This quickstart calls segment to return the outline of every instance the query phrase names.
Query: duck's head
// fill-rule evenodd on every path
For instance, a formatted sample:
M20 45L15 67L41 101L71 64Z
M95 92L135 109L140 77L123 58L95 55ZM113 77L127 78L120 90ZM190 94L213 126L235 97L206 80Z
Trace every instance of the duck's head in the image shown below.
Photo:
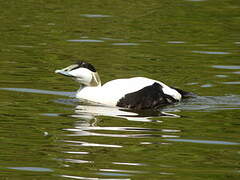
M71 77L81 84L85 85L86 86L101 86L101 83L100 78L93 65L90 64L86 62L80 61L75 64L69 66L60 70L57 70L54 72L65 76Z

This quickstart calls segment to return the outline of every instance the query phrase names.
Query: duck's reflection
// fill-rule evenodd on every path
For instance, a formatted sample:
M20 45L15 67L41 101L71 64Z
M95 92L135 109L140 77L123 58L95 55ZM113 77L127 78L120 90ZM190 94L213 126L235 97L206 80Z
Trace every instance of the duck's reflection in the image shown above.
M131 121L148 122L162 123L163 121L151 119L157 117L162 117L160 116L175 118L180 116L175 114L162 112L158 111L152 112L148 111L136 112L130 111L129 109L125 109L113 107L100 106L96 105L78 105L75 109L75 114L69 116L80 119L74 123L74 127L65 129L71 133L67 136L94 136L109 137L132 138L155 137L178 137L174 134L181 130L169 129L160 129L126 126L112 126L108 127L102 126L98 126L99 122L102 116L109 117L119 118L124 119ZM103 133L107 131L109 133ZM175 133L172 135L168 135L170 134ZM122 133L115 133L120 132Z
M139 112L135 111L132 111L128 109L113 107L102 106L94 105L78 105L77 107L76 105L75 112L76 114L73 116L85 119L93 119L97 117L95 116L107 116L119 118L124 118L131 121L135 121L150 122L154 121L155 123L156 121L157 120L153 120L150 118L163 116L166 117L181 117L175 114L158 111L143 111ZM158 122L163 122L161 121L157 121Z
M181 116L175 114L158 111L148 111L134 112L127 109L94 105L88 105L84 104L82 105L77 105L74 110L75 113L68 116L75 118L74 125L63 130L67 131L67 135L62 141L68 149L64 151L65 157L57 160L64 162L64 165L73 166L79 165L90 166L94 163L97 168L95 172L96 175L114 177L114 179L122 179L117 176L132 176L136 174L149 173L146 167L150 164L140 161L142 160L126 159L116 157L106 166L106 162L102 162L102 159L111 156L107 153L100 156L102 157L101 162L96 158L92 158L92 154L96 153L95 149L106 152L112 152L116 151L120 154L125 152L124 148L129 147L129 143L126 143L128 138L136 138L130 140L133 145L137 145L140 147L152 145L169 145L169 142L161 141L161 139L171 138L175 139L179 138L181 130L175 129L168 129L160 128L166 119L161 117L177 118ZM65 174L60 176L67 178L88 179L87 177L69 175ZM139 170L133 170L127 166L139 166ZM156 123L157 125L152 128L152 123ZM170 172L163 171L162 174L166 174Z

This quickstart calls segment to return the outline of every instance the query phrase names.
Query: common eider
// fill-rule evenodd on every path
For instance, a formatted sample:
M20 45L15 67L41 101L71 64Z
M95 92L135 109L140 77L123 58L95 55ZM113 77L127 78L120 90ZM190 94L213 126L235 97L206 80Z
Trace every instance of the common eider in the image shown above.
M80 83L80 87L75 97L84 100L109 106L115 106L133 109L154 109L159 108L163 106L173 104L180 101L192 94L176 88L170 87L159 81L151 79L144 77L136 77L124 79L120 79L112 80L102 85L100 78L94 66L86 62L81 61L77 63L60 70L57 70L54 72L66 76L71 77Z

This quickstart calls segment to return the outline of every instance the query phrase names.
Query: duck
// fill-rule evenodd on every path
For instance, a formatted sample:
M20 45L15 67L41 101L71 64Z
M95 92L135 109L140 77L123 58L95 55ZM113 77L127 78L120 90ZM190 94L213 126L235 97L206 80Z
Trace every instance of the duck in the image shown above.
M184 91L180 89L168 86L162 82L152 79L145 77L136 77L117 79L109 81L102 85L101 82L100 77L95 67L91 64L87 62L83 61L78 61L78 62L62 69L56 70L55 69L55 73L60 74L64 76L72 78L80 84L80 88L78 90L75 97L84 101L95 103L107 106L111 106L137 110L146 109L157 109L167 105L174 104L179 102L183 99L192 96L192 93Z

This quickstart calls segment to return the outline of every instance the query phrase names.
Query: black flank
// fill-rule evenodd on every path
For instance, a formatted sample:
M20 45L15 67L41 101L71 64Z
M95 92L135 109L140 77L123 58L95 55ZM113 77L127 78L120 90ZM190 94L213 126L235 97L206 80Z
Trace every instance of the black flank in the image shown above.
M172 104L178 101L171 96L167 95L163 93L162 87L159 83L155 83L151 85L143 88L143 89L140 90L132 93L127 94L122 98L118 101L117 106L122 107L124 107L134 109L156 109L166 105Z

